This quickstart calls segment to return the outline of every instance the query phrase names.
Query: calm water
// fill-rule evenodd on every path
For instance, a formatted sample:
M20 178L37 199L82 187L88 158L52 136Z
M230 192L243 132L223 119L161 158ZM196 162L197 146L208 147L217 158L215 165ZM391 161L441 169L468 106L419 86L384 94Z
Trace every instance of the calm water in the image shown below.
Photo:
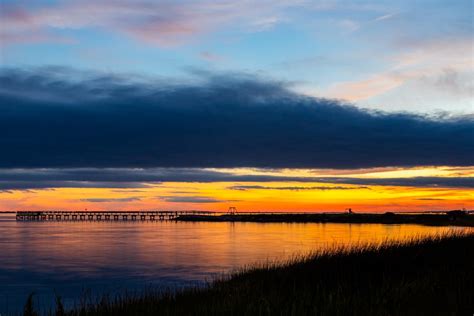
M21 310L28 292L37 292L37 304L45 310L53 300L54 291L60 294L69 306L88 288L93 294L121 292L126 289L140 291L148 285L160 287L178 287L199 283L242 266L262 262L283 260L333 245L404 238L431 234L447 230L447 228L429 227L414 225L353 224L219 223L132 222L16 222L13 214L2 214L0 218L0 314Z

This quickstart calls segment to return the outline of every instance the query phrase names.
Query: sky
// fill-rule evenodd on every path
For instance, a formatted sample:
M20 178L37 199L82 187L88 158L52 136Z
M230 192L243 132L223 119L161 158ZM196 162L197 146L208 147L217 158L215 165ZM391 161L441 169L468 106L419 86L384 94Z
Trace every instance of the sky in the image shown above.
M81 209L113 210L196 209L224 211L231 205L242 211L343 211L347 208L370 212L474 208L474 82L473 1L340 1L336 0L242 1L18 1L0 0L0 210Z

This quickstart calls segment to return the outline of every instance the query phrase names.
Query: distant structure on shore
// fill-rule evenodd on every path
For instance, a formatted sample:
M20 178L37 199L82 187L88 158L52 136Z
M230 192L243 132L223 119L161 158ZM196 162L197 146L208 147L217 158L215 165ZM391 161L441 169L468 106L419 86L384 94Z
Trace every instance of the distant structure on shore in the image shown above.
M229 207L228 212L229 215L234 215L238 212L237 211L236 207Z

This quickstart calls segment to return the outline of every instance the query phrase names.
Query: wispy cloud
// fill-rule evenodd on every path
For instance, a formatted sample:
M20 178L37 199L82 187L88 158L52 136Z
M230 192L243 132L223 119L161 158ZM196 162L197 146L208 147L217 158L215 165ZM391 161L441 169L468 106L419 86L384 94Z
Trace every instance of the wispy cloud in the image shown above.
M290 2L284 3L277 3L270 1L255 2L251 1L178 1L174 2L148 1L120 1L116 0L102 1L80 0L82 1L61 1L51 4L34 5L3 3L0 15L2 22L1 38L9 43L24 40L54 40L54 33L47 31L51 29L72 29L97 28L128 35L139 40L154 44L166 46L179 44L186 40L192 40L197 35L217 29L221 26L237 21L251 29L259 31L273 27L278 21L276 15L288 6L295 5Z
M435 39L421 40L415 43L410 42L403 44L401 48L393 50L397 52L385 57L385 69L353 80L334 83L320 93L325 96L363 103L369 100L372 105L385 110L411 110L415 108L423 112L432 111L437 108L456 110L455 105L460 109L468 109L466 105L474 96L474 64L470 55L465 53L472 50L472 38L461 38L459 39ZM417 103L422 103L424 108L419 108ZM388 93L397 91L394 96ZM437 104L440 100L445 104Z
M389 13L387 14L386 14L379 16L373 20L373 21L377 22L390 19L394 17L400 13Z
M171 196L167 197L158 197L159 199L167 202L178 203L212 203L229 202L233 202L236 200L222 200L209 197L197 196Z
M223 57L217 54L212 53L208 51L204 51L199 54L199 56L203 59L211 62L215 62L223 60Z
M346 187L338 186L280 186L272 186L250 185L237 185L228 187L228 189L235 190L243 191L252 190L272 190L295 191L323 191L344 190L351 190L370 189L369 187L365 186Z
M138 197L127 197L125 198L91 198L81 199L79 200L84 202L99 203L103 203L122 202L130 202L139 201L142 199Z
M351 33L356 31L360 29L361 25L356 21L349 19L345 19L338 22L339 26L345 33Z

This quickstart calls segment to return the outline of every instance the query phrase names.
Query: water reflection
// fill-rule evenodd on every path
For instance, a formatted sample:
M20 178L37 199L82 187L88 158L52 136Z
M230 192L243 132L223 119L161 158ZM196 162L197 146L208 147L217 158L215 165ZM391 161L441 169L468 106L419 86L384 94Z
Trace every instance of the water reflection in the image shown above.
M446 228L410 225L354 224L221 223L130 222L16 222L13 215L0 215L0 311L4 313L21 307L28 293L35 290L39 295L39 304L46 309L55 290L70 302L85 289L92 289L96 294L124 289L141 289L148 284L169 287L181 286L203 281L224 272L257 262L281 260L333 245L407 238L445 231Z

